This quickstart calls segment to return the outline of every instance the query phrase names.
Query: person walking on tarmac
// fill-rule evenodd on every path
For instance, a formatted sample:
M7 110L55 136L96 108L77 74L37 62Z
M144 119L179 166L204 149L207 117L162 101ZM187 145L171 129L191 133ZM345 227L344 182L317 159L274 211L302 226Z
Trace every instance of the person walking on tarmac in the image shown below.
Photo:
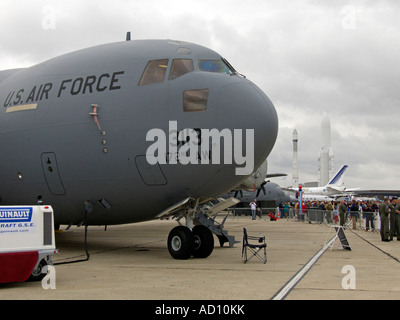
M374 209L372 208L372 204L369 202L367 206L363 211L366 219L366 231L369 231L371 226L371 231L374 231L375 228L374 223Z
M333 202L328 202L325 206L325 211L326 209L325 213L326 219L328 224L332 224L332 213L334 209L332 203Z
M397 241L400 241L400 199L397 199L396 208L396 213L397 221L394 222L397 223Z
M393 237L396 236L398 241L400 241L399 222L399 214L398 201L397 197L393 197L392 200L391 204L389 205L390 213L390 240L393 240Z
M251 208L252 216L252 220L256 220L256 215L257 205L257 201L255 198L254 201L249 204Z
M339 211L340 225L341 226L343 227L345 224L345 218L347 210L346 203L345 205L345 200L342 200L339 206L338 211Z
M381 240L386 242L390 241L389 236L389 200L386 196L381 204L380 203L379 209L379 213L381 221L380 233L381 235Z
M359 208L358 203L354 200L352 200L352 203L350 209L350 214L352 221L353 228L355 231L356 227L356 223L358 219L359 212Z

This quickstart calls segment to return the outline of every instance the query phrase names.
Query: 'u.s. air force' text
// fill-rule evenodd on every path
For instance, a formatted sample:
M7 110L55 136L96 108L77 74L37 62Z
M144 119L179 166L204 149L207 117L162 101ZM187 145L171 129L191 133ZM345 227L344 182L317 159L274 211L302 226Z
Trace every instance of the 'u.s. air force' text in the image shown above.
M126 71L119 71L111 73L105 73L98 75L90 75L82 77L72 78L63 80L59 83L50 82L38 84L28 88L22 88L15 90L9 92L4 102L4 106L5 108L22 104L27 104L49 99L51 94L56 94L57 99L68 95L73 96L81 95L89 93L117 90L121 89L120 78Z

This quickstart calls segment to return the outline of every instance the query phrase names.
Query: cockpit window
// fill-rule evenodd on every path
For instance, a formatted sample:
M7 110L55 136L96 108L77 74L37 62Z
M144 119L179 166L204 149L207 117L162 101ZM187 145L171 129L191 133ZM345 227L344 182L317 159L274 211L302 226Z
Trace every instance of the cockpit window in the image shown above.
M155 60L149 61L142 75L139 85L140 86L148 85L149 84L160 83L164 81L165 75L168 65L169 60L167 59L163 59L159 60Z
M235 73L235 70L232 68L222 60L198 60L198 67L200 71L219 73L231 75Z
M172 64L171 71L170 70L169 80L173 80L187 73L194 71L193 61L189 59L175 59Z

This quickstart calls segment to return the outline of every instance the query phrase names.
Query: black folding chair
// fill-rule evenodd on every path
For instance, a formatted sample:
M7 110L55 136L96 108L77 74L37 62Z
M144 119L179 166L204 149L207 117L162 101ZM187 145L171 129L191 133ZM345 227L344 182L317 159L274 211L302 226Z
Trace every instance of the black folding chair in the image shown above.
M242 254L243 262L245 263L251 259L255 256L262 262L265 264L267 262L266 249L267 245L266 243L265 236L262 235L258 237L252 236L248 236L246 228L243 228L243 237ZM248 259L247 253L247 249L249 249L252 254ZM263 249L263 257L261 252ZM256 244L253 242L257 240Z

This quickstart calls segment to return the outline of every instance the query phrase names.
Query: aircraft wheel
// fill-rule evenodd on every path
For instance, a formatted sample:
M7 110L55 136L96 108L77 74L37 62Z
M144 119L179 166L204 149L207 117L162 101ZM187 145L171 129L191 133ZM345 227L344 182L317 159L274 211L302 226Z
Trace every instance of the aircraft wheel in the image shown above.
M205 258L209 256L212 252L214 248L214 238L211 231L207 228L206 227L201 225L198 225L193 228L194 246L193 253L192 253L194 257L199 258Z
M178 227L173 228L170 233L168 237L168 248L169 252L173 258L178 259L183 259L181 260L187 259L191 256L194 247L194 243L193 234L189 228L181 226L176 226Z

